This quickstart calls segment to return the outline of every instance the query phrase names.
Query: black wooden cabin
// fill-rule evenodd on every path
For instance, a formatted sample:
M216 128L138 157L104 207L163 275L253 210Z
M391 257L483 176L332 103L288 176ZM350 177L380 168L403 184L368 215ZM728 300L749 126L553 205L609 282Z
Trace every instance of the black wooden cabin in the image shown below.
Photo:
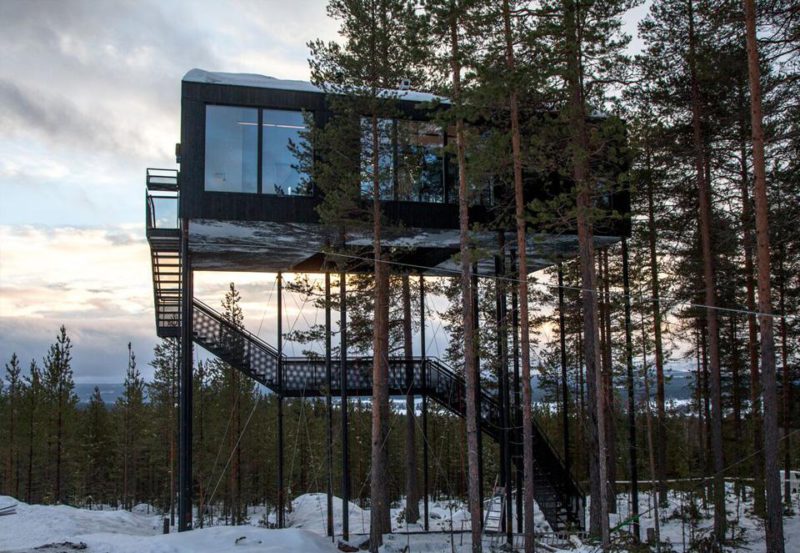
M317 208L324 198L313 182L303 177L288 144L302 142L308 113L316 125L324 126L331 116L329 96L309 83L252 75L215 73L194 69L182 81L181 141L176 150L181 171L150 169L147 174L147 234L151 247L157 334L182 340L180 414L179 529L191 528L192 341L272 390L279 398L321 395L341 395L371 395L371 359L332 359L329 347L324 360L286 358L282 351L280 330L275 348L243 329L233 327L220 314L193 298L192 272L209 270L279 272L371 271L369 262L330 267L323 253L330 243L368 257L371 237L367 227L346 232L343 243L321 224ZM383 163L392 168L381 198L386 221L385 246L404 251L402 262L418 276L451 274L458 269L452 258L459 248L456 170L446 147L451 137L431 121L437 109L447 109L447 101L427 94L404 90L391 94L402 116L381 124L401 126L418 163L413 173L401 176L396 143ZM584 495L570 472L568 460L562 460L541 429L534 423L537 503L554 530L583 526ZM388 360L392 395L412 394L435 401L459 416L465 416L464 378L439 361L425 355L423 324L421 357ZM511 481L521 486L521 428L513 424L510 383L497 393L481 392L479 424L481 431L502 445L501 482L508 482L502 508L511 513ZM493 276L506 257L514 257L509 247L498 257L500 243L515 244L512 219L500 217L505 201L490 190L470 207L470 222L479 225L472 238L485 258L475 263L475 275ZM526 254L532 272L578 254L574 229L549 230L531 224ZM599 200L610 216L595 225L595 242L598 247L618 241L630 233L628 192L618 189ZM526 198L545 200L570 184L555 171L542 179L526 174ZM283 448L278 441L278 525L283 525ZM425 526L427 530L427 445L424 441ZM521 494L517 494L517 524L521 524ZM371 203L369 187L363 186L363 204ZM346 332L340 332L341 351L346 352ZM511 541L511 517L505 517L505 528ZM505 312L505 298L498 295L498 308ZM340 305L346 306L345 288L340 289ZM351 155L357 161L361 155L356 144ZM342 483L345 504L350 483ZM511 382L506 371L498 379ZM279 416L279 440L284 434ZM346 329L346 312L339 314ZM346 443L347 423L341 425Z

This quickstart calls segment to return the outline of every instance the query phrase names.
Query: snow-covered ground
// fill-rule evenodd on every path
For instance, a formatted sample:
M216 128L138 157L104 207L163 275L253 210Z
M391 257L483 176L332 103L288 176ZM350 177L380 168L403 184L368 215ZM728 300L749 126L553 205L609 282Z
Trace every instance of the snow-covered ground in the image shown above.
M276 552L319 553L336 551L336 545L326 536L326 495L318 493L299 496L292 503L292 511L287 514L288 529L278 530L261 527L266 519L273 523L274 512L267 518L262 507L249 510L249 525L235 527L219 525L184 533L161 534L162 516L154 509L145 505L138 506L131 512L120 510L91 510L62 506L27 505L7 496L0 496L0 509L16 503L16 515L0 516L0 552L40 553L43 545L56 544L43 550L53 553L83 548L88 553L223 553ZM431 534L420 534L423 523L405 525L402 508L392 508L393 535L386 536L383 552L388 553L432 553L470 550L469 528L469 515L461 503L430 502ZM675 552L689 551L693 541L707 534L713 523L713 512L710 505L703 507L698 497L694 498L695 508L691 508L693 498L682 492L669 492L669 507L660 511L662 542L670 543ZM737 499L730 485L727 506L730 535L736 535L738 543L727 551L764 551L763 523L752 515L752 504L748 494L744 500ZM362 543L369 531L369 511L350 503L351 543ZM787 552L800 551L800 514L784 518ZM640 493L641 535L646 536L646 529L654 526L654 513L649 492ZM628 496L621 493L618 497L618 513L611 517L612 528L626 520L629 510ZM342 499L334 498L335 533L341 535ZM541 514L537 512L537 527L546 533L549 529ZM693 522L680 514L691 510L700 516ZM594 553L596 548L585 545L572 551ZM800 497L794 496L795 513L800 513Z
M251 526L219 526L183 533L161 534L162 517L145 508L138 508L131 512L120 510L87 510L61 505L55 506L29 505L7 496L0 496L0 507L16 504L16 515L0 516L0 552L49 551L53 553L62 551L83 550L89 553L223 553L229 551L240 553L283 553L288 552L329 553L337 550L330 541L313 532L299 528L272 530ZM42 549L37 549L50 544L55 545Z
M702 500L698 495L679 491L669 491L668 496L668 506L664 508L659 507L660 534L662 543L669 543L676 552L690 551L691 544L709 535L713 527L714 510L711 497L704 506ZM728 523L727 535L735 545L729 546L728 551L748 551L757 552L766 551L763 521L753 515L752 490L747 486L738 498L732 482L726 482L726 516ZM787 552L800 553L800 495L795 493L792 500L794 516L784 516L784 535ZM639 512L641 516L641 537L646 538L648 528L655 528L655 513L652 495L647 491L639 494ZM630 499L628 494L618 494L618 514L610 516L611 528L627 520L630 509ZM699 516L697 520L692 521L690 516L692 512ZM626 524L625 528L630 531L631 525Z

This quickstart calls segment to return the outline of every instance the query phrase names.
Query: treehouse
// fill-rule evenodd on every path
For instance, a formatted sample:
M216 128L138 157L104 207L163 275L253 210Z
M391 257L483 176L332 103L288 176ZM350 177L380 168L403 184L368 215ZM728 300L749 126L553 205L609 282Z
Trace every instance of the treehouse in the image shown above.
M309 125L324 129L333 117L332 97L310 83L252 75L215 73L194 69L182 81L181 141L176 150L180 171L149 169L147 173L146 229L151 248L157 334L182 340L181 399L180 528L191 526L191 439L192 341L269 388L281 398L337 394L345 403L348 395L372 395L371 359L331 358L330 339L324 359L287 358L282 351L280 330L275 347L225 320L220 314L192 297L193 271L316 272L372 271L368 260L372 237L368 226L354 226L341 233L324 224L319 211L326 192L301 168L316 160ZM459 268L453 257L459 250L458 188L455 161L446 146L454 142L453 132L437 124L436 113L449 108L446 100L412 90L392 91L397 116L380 119L383 146L378 157L382 176L380 190L385 232L382 242L397 255L398 267L419 277L450 275ZM485 186L471 201L469 214L476 254L475 275L491 277L518 253L502 244L516 244L507 186ZM554 530L583 526L584 494L569 471L569 466L534 423L537 503ZM438 403L458 416L465 416L464 381L458 372L424 353L424 312L420 357L388 360L392 395L412 394ZM511 533L511 485L515 473L520 486L522 431L511 422L520 414L512 409L509 372L502 372L500 393L481 391L479 428L485 435L503 445L501 483L506 482L504 529ZM526 255L532 272L578 254L575 229L530 222ZM594 239L597 246L613 243L629 233L629 199L624 189L599 193L596 208L606 215L597 219ZM545 175L525 174L525 198L543 205L571 187L556 163ZM369 140L344 141L341 154L353 161L357 171ZM353 186L355 207L371 205L372 184L355 180ZM624 171L624 143L605 146L614 152L605 163ZM331 265L325 253L334 244L348 262ZM283 524L283 481L280 475L278 524ZM427 529L427 461L425 465L425 524ZM278 465L282 476L283 450L280 441ZM350 483L343 482L343 499L347 501ZM343 478L347 478L347 457L343 454ZM346 306L346 291L341 288L341 306ZM344 330L340 350L347 353ZM347 318L343 307L341 318L345 331Z

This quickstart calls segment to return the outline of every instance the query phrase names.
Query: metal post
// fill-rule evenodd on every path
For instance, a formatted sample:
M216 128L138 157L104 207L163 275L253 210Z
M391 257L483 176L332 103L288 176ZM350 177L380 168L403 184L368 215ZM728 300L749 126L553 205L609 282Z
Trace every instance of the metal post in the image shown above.
M330 295L331 289L330 274L327 270L325 273L325 357L326 379L327 390L326 395L327 417L327 531L327 535L333 537L334 533L333 510L333 478L332 474L333 454L333 425L332 402L332 367L331 344L331 299Z
M510 406L508 384L508 368L506 314L507 307L506 302L505 266L504 261L505 251L504 234L500 232L500 253L495 258L495 269L496 281L496 317L499 367L498 376L500 388L502 430L501 441L501 461L500 466L501 482L505 490L505 505L503 522L506 533L506 540L508 544L513 544L512 506L511 459L509 439L509 428L510 424L509 415Z
M188 244L188 220L182 219L181 244L182 277L181 330L181 369L179 407L179 446L180 450L179 469L179 531L192 530L192 413L193 401L192 397L193 387L192 377L193 367L192 333L193 311L193 289L192 270Z
M423 441L423 482L424 504L424 527L425 531L429 531L429 502L428 447L427 414L428 374L426 358L425 308L425 299L424 276L420 275L420 353L422 360L423 394L422 395L422 419Z
M522 450L522 421L521 402L519 348L519 321L518 298L518 287L516 283L512 288L512 333L513 364L514 410L514 426L519 431L520 441L515 449L517 458L516 469L516 484L517 488L516 505L517 530L520 534L524 531L523 524L523 503L522 499L523 483ZM518 278L515 253L515 249L510 248L511 274Z
M631 495L633 526L633 534L636 542L640 541L640 529L638 503L638 479L635 414L633 367L633 352L631 332L631 306L630 299L629 266L627 240L622 238L622 247L623 281L625 319L625 330L628 396L629 450L629 455L631 482Z
M561 369L562 403L562 422L563 444L565 471L569 475L571 462L570 455L569 424L567 365L566 350L564 289L563 282L563 270L562 263L558 262L558 291L559 313L559 326Z
M277 452L278 462L277 473L278 483L277 520L278 528L284 528L285 501L284 492L284 446L283 411L283 384L282 341L282 322L283 318L282 299L282 274L278 272L277 279L277 301L278 305L277 312L277 377L278 399L277 421L278 443Z
M346 272L340 272L340 383L342 426L342 522L343 540L349 540L349 498L350 486L349 463L348 416L347 381L347 335L346 326L347 322L346 305Z
M484 479L483 446L482 434L481 407L480 358L479 352L480 344L479 334L480 328L479 314L478 277L478 263L474 262L472 268L472 282L473 320L473 327L475 331L475 367L476 371L475 388L476 422L478 449L478 459L480 520L483 521Z

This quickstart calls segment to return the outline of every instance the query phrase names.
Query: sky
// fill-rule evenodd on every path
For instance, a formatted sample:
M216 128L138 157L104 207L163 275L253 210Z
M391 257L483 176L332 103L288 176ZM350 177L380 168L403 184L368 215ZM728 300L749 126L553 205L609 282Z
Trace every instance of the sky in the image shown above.
M73 342L73 369L77 382L121 382L127 359L127 342L131 342L146 379L153 373L147 365L156 342L149 251L144 232L144 173L147 167L174 168L174 145L179 139L181 77L194 67L215 71L257 73L288 79L308 79L307 42L317 38L335 40L337 24L327 18L323 0L258 0L204 1L189 0L83 1L1 0L0 5L0 157L0 363L6 363L16 351L25 367L33 358L40 363L63 323ZM249 329L274 337L274 306L267 306L265 296L274 283L274 275L239 275L235 279L243 291L243 308ZM232 275L199 274L195 294L216 306ZM628 15L626 26L632 33L645 8L637 8ZM315 316L294 306L287 310L287 317Z

